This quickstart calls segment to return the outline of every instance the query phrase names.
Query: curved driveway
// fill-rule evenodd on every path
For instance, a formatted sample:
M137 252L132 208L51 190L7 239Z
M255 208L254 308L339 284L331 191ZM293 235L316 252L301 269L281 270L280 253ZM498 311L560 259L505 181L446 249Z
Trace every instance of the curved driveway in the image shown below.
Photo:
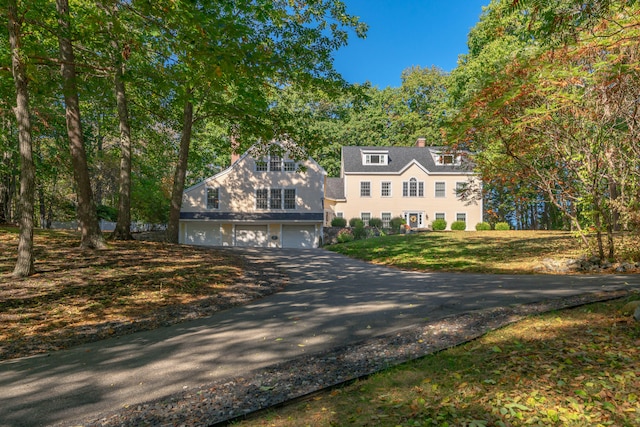
M85 345L47 355L0 362L0 426L71 424L76 420L169 395L222 378L233 376L303 355L358 341L422 322L473 310L513 305L606 290L640 287L640 277L636 275L606 276L499 275L408 272L369 264L320 249L301 250L285 249L235 249L251 259L270 259L280 265L290 277L290 284L285 290L247 305L227 310L208 318Z

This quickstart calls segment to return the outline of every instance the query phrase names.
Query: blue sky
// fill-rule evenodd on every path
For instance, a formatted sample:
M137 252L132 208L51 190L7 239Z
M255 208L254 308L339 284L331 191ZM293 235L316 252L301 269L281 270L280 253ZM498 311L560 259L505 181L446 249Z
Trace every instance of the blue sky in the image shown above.
M335 67L349 83L363 83L367 81L380 88L389 86L398 87L401 83L400 77L403 70L412 66L430 67L435 66L450 72L456 65L459 54L467 53L466 41L469 31L477 23L482 12L482 6L486 6L490 0L343 0L349 13L356 16L369 25L369 29L366 40L359 39L354 35L350 38L349 45L339 50L335 55Z

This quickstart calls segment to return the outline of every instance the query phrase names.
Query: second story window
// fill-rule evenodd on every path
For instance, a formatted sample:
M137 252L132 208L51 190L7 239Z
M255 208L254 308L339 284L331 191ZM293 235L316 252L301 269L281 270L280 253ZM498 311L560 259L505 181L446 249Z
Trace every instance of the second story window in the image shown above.
M446 187L445 182L436 182L435 185L435 197L442 198L446 197Z
M207 201L207 209L219 209L219 188L207 188L206 203Z
M367 181L362 181L360 184L360 196L363 197L370 197L371 195L371 182Z
M424 181L418 181L414 178L412 178L408 181L403 182L403 197L424 197Z
M384 180L381 184L381 197L390 197L391 195L391 182L385 181Z
M268 204L268 199L269 191L266 189L257 189L256 192L256 208L259 209L267 209L269 205Z
M269 168L271 172L278 171L282 171L282 163L283 165L282 158L281 158L277 156L271 156L269 164Z

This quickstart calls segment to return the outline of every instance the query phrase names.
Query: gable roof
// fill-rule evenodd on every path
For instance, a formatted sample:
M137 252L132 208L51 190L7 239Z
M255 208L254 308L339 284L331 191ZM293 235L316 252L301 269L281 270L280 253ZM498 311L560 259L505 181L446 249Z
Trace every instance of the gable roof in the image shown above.
M346 200L344 189L344 178L327 178L326 180L325 193L325 198L333 200Z
M471 162L467 160L463 157L462 164L456 165L438 165L434 160L434 156L441 152L447 153L446 149L442 147L390 146L386 147L374 146L342 146L342 152L343 172L346 174L353 173L376 174L400 174L407 168L413 164L416 164L428 173L441 174L468 174L473 173ZM363 152L373 152L377 153L386 152L388 155L388 163L385 165L371 165L363 164L362 157Z

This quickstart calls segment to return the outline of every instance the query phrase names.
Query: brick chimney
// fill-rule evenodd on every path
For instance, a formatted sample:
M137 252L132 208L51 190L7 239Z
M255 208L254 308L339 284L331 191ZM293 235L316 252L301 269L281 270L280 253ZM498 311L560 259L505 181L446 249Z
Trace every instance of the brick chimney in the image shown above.
M424 148L426 145L426 138L422 137L421 137L416 140L416 147L419 147Z
M238 154L238 150L240 145L236 137L235 131L233 129L230 137L231 153L231 165L232 165L239 159L240 155Z

